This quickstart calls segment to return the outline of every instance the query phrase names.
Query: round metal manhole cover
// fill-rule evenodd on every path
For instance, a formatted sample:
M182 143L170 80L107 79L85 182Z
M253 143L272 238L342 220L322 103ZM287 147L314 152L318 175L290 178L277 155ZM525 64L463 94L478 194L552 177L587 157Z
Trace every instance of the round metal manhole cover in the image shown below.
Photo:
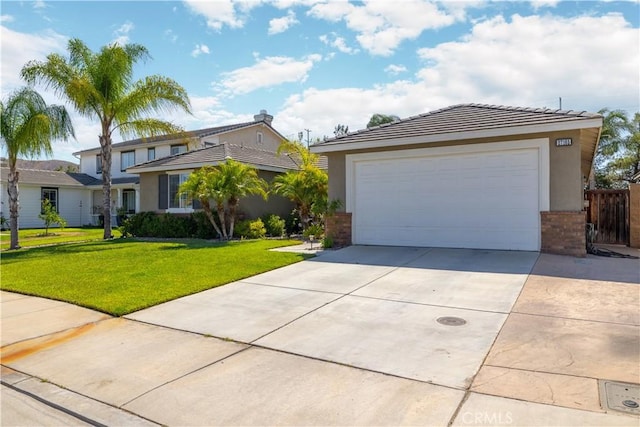
M463 318L448 316L444 316L446 317L441 317L437 319L436 319L438 323L448 326L461 326L467 323L466 320L462 319Z

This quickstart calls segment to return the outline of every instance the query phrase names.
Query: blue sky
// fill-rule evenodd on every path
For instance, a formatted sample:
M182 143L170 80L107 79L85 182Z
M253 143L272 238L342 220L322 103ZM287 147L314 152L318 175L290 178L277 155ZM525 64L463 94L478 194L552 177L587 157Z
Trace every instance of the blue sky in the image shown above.
M188 130L246 121L263 108L275 116L273 126L285 136L296 139L299 131L309 128L311 139L332 136L335 125L346 124L353 131L364 128L372 113L383 113L406 117L460 103L482 103L517 106L557 108L561 96L563 109L595 111L605 107L633 112L640 110L640 3L636 1L478 1L374 0L361 2L314 0L219 0L209 1L3 1L1 5L1 97L20 86L19 70L28 60L43 59L50 52L64 53L69 38L79 38L95 50L108 43L140 43L148 48L153 59L135 69L139 77L158 73L174 79L189 91L194 115L177 114L167 118ZM75 161L71 153L98 145L99 124L73 114L78 141L56 144L54 158ZM62 102L50 94L45 94L48 102Z

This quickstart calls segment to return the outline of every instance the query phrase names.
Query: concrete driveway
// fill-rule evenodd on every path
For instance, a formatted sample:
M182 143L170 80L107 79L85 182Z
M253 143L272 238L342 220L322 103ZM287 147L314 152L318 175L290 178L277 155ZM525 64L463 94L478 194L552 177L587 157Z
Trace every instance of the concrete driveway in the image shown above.
M21 417L19 408L32 403L32 395L103 424L233 425L638 425L638 416L601 407L598 379L640 384L640 321L638 317L640 270L639 260L588 257L581 259L524 252L415 248L354 247L324 253L319 257L115 319L73 306L2 292L3 423ZM13 331L24 319L29 327ZM72 325L64 322L68 315L77 319Z

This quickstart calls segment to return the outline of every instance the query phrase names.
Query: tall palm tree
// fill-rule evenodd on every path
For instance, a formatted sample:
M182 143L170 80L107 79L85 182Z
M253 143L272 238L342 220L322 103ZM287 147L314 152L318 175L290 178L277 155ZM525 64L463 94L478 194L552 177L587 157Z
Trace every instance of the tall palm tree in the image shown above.
M234 228L236 212L240 199L249 195L260 195L266 199L268 183L258 176L257 169L248 165L229 159L225 163L218 165L222 180L222 192L226 195L230 225L227 239L232 237Z
M9 95L5 103L0 101L0 134L6 149L9 169L8 184L11 235L10 240L10 250L19 248L18 234L19 198L19 173L16 167L17 157L31 157L43 155L50 155L52 152L51 141L57 139L67 140L70 136L75 137L73 127L69 116L64 106L54 105L48 106L40 94L30 88L22 88Z
M133 82L133 68L136 63L150 59L149 52L143 45L129 44L122 45L115 43L103 47L97 52L92 52L80 39L71 39L68 43L68 59L58 54L50 54L45 61L30 61L22 68L21 75L29 84L42 83L48 88L52 88L58 96L65 98L81 115L100 122L99 142L101 146L103 194L104 239L111 238L111 194L112 134L117 129L122 137L154 136L182 131L180 127L167 121L149 117L149 113L166 114L179 109L191 113L190 102L186 91L172 79L154 75Z

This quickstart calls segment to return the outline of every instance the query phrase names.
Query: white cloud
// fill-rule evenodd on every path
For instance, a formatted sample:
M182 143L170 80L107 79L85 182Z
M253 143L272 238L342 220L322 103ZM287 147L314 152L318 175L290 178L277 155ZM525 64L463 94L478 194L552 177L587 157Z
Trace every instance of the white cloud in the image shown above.
M196 57L197 57L201 54L209 54L210 50L208 46L204 44L196 44L195 49L191 52L191 56Z
M185 3L194 13L202 15L207 19L207 26L219 32L225 25L231 28L241 28L244 26L248 13L251 9L260 5L262 0L242 0L238 1L230 0L202 1L204 0L185 0Z
M4 23L7 22L12 22L14 21L14 17L10 15L1 15L0 18L0 22Z
M36 9L45 9L47 6L43 0L35 0L37 1L33 2L33 8Z
M287 15L283 17L270 20L269 25L268 34L272 35L284 32L292 26L299 23L294 12L292 11L288 11Z
M135 28L133 22L127 21L114 31L113 34L115 38L112 42L122 45L129 43L129 33Z
M402 65L391 64L385 68L384 71L389 74L392 75L397 75L401 73L406 72L408 71L406 67Z
M343 53L350 54L354 54L359 52L359 50L352 48L347 45L346 41L343 37L339 37L335 32L329 34L321 35L319 38L320 41L327 45L335 48Z
M395 114L401 117L407 117L455 104L472 102L518 106L557 108L558 97L563 97L563 108L596 112L602 107L619 108L634 112L640 109L636 90L640 85L640 30L634 28L618 13L600 17L583 16L569 19L550 15L523 17L515 15L509 20L499 17L479 23L464 39L419 50L419 54L426 66L418 72L414 80L401 80L368 88L340 88L325 90L311 88L288 98L281 110L274 114L276 127L284 134L295 134L303 128L313 129L312 139L326 135L330 137L337 122L350 126L351 131L363 128L373 113ZM611 46L624 46L624 49L612 49Z
M356 37L362 48L374 55L389 56L404 40L415 39L425 30L442 28L451 25L457 20L464 18L464 10L459 5L456 9L448 8L440 9L438 5L430 1L424 0L408 0L401 3L382 1L371 1L358 5L346 2L329 2L316 4L308 12L309 16L334 22L345 21L347 27L357 33Z
M537 10L544 7L548 7L552 8L556 7L559 2L559 0L531 0L531 4L534 10L538 11Z
M253 65L249 67L240 68L230 72L222 73L223 78L219 88L226 95L245 94L256 90L262 88L279 85L283 83L300 82L304 82L308 75L314 64L322 59L321 55L313 54L299 60L290 57L278 56L263 58L265 59L256 58L257 62Z
M48 54L55 52L64 52L68 41L67 37L54 32L46 32L39 34L27 34L14 31L4 26L0 26L0 45L2 53L2 61L0 61L0 72L2 76L1 82L2 96L4 97L6 93L24 84L20 77L20 71L25 64L31 60L44 60Z

